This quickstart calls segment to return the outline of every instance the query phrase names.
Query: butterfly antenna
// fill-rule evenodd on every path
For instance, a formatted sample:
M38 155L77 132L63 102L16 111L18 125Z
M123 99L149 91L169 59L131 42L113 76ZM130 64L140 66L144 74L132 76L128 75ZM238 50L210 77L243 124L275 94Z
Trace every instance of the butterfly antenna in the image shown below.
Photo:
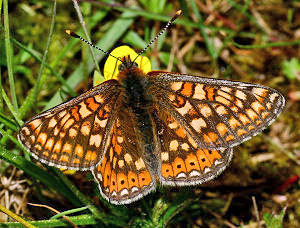
M140 52L139 53L135 59L133 61L134 63L136 59L144 52L149 48L149 46L153 44L167 29L173 22L174 21L182 14L182 10L178 10L172 18L168 22L165 26L154 39L150 41L146 47Z
M111 56L118 60L122 62L121 59L115 56L100 48L94 45L83 38L75 33L68 29L64 31L66 32L66 33L71 36L75 38L79 39L92 47L102 52L107 55Z

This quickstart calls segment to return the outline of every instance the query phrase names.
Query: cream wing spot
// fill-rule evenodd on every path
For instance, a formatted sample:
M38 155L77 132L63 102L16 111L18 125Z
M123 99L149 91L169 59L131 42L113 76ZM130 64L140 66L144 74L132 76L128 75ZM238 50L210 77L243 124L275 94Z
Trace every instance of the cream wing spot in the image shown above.
M247 98L246 94L240 90L236 90L235 95L235 96L239 98L239 99L246 100Z
M57 125L54 129L54 133L53 131L54 136L57 136L59 133L60 130Z
M34 129L40 126L42 122L41 119L36 119L32 121L28 124L32 126L32 129Z
M224 115L228 114L228 113L225 107L221 105L216 108L216 112L220 115Z
M189 151L190 146L186 143L182 143L184 144L181 144L181 148L186 151Z
M168 125L171 129L175 129L178 128L179 125L178 124L175 120L174 122L173 122Z
M66 142L63 147L62 152L64 152L70 154L71 154L72 150L72 145L70 143Z
M253 122L258 116L252 109L251 109L246 109L246 112L249 117Z
M59 153L62 145L62 141L60 140L58 140L55 144L53 150L53 152Z
M67 111L65 110L61 111L58 115L60 119L61 118L66 115Z
M207 127L207 125L204 119L203 118L199 118L197 119L193 119L190 123L190 125L196 130L194 131L200 132L202 127Z
M60 125L63 126L70 117L70 115L71 114L67 113L60 122Z
M195 91L193 97L195 99L203 100L206 99L206 93L203 89L204 85L202 84L196 84L195 89Z
M261 111L261 110L265 110L265 108L257 101L256 101L252 103L251 106L253 109L254 110L258 113L262 112Z
M222 104L227 105L225 106L230 106L231 102L228 100L221 96L217 96L215 99L216 101L221 103Z
M120 143L121 144L124 140L124 138L120 136L118 136L117 139L118 143Z
M113 158L114 151L112 146L109 151L110 162L112 162Z
M135 160L135 165L138 171L139 170L147 168L146 167L144 162L142 158L139 158L136 162Z
M32 145L35 141L35 136L33 135L30 136L31 141Z
M232 92L232 88L228 87L224 87L226 86L220 88L220 89L228 93L231 93Z
M193 177L194 176L199 176L202 174L198 171L194 170L190 172L189 175L189 176Z
M122 196L129 195L129 191L125 188L124 189L123 188L119 194Z
M164 161L168 161L169 159L169 153L167 152L162 152L161 155L161 160Z
M197 144L192 137L188 137L188 140L191 145L195 148L199 147L198 146Z
M104 128L106 126L108 119L100 120L97 116L96 114L95 118L95 122L94 123L98 125L102 128Z
M118 163L119 168L123 168L124 166L124 160L119 160Z
M76 155L81 158L83 156L84 150L83 152L83 147L79 144L78 143L75 147L75 151L74 149L75 155Z
M186 174L182 172L180 173L175 177L178 178L186 178Z
M49 138L46 143L45 145L45 149L46 149L50 151L51 151L54 144L54 138Z
M40 133L37 139L37 142L41 144L43 146L45 143L47 139L47 134L45 133Z
M276 97L280 96L278 94L274 93L270 95L270 102L272 102L273 103L276 98Z
M185 105L181 108L176 108L176 109L180 114L184 116L185 115L188 113L189 113L190 110L192 110L192 108L191 104L187 101Z
M242 102L240 101L242 100L237 99L235 102L236 106L237 106L242 109L244 108L244 106Z
M56 126L57 122L58 121L54 118L56 117L52 117L49 122L48 127L48 128L52 128Z
M65 130L71 127L75 121L73 118L72 118L68 119L68 120L64 125L63 129Z
M169 145L169 150L172 151L177 151L179 144L177 140L172 140Z
M265 97L266 93L267 95L267 90L263 88L253 88L252 91L253 93L260 96Z
M88 136L90 132L91 128L90 125L92 124L88 121L86 121L82 124L81 128L80 132L81 130L81 132L84 136Z
M132 159L131 155L127 153L124 155L124 158L127 164L131 164L133 160Z
M180 88L181 90L181 88L183 84L183 82L172 82L171 85L171 89L174 91L178 91Z
M82 101L79 105L81 106L79 110L79 113L82 119L86 118L87 117L93 113L89 110L87 108L86 104L83 102Z
M204 105L200 104L202 105L198 105L198 107L200 111L200 112L204 117L208 117L212 115L212 111L210 107L209 106L205 104Z
M76 128L71 128L69 131L69 136L72 138L76 137L78 133L78 130L74 129Z
M30 135L30 129L29 131L28 127L24 126L26 127L22 127L22 132L25 133L23 134L27 136Z
M94 145L98 148L100 145L102 140L102 136L99 134L95 134L97 135L91 135L90 138L89 143L90 145Z
M217 130L221 136L224 136L227 132L228 130L225 124L224 123L220 123L216 126Z
M221 90L217 90L218 95L219 95L229 100L232 100L233 97L229 94L224 92Z
M97 95L95 96L94 97L95 101L102 104L104 101L103 97L101 95Z

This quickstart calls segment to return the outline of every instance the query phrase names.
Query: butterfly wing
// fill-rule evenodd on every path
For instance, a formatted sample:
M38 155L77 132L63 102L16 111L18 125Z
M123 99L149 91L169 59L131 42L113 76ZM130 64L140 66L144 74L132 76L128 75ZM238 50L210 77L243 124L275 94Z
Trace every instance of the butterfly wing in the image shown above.
M163 72L149 72L149 78L151 86L149 89L160 109L168 109L173 118L180 123L196 142L200 148L215 149L222 149L232 147L250 138L258 133L271 123L277 117L284 107L285 101L284 97L277 90L263 86L253 84L206 78L194 76Z
M137 200L155 189L155 183L154 170L151 170L151 164L148 164L145 159L145 151L144 146L141 141L141 135L137 127L138 125L135 116L131 113L129 107L120 111L114 122L112 127L107 151L103 159L93 172L94 176L98 183L101 195L113 204L127 204Z
M47 164L63 168L83 170L89 169L97 164L102 157L105 149L105 143L114 118L114 113L117 109L116 104L120 94L120 86L118 82L114 80L110 80L97 86L83 94L69 101L59 105L32 118L23 125L18 133L18 139L32 154L37 159Z
M160 171L159 169L160 182L164 185L191 185L200 184L214 178L222 172L230 162L232 155L232 148L222 149L223 150L209 149L202 149L181 125L166 109L162 109L158 107L152 114L155 125L157 136L161 148L160 155Z

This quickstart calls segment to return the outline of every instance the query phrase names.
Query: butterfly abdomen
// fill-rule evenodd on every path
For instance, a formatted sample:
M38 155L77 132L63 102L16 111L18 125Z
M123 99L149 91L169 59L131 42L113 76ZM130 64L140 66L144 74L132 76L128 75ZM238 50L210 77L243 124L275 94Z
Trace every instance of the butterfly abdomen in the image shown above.
M147 163L156 171L157 165L156 160L154 153L155 146L153 139L153 128L151 118L148 110L152 107L153 99L151 95L147 93L148 83L149 85L148 79L141 70L136 67L130 67L120 72L119 76L119 80L121 85L126 92L125 99L125 103L128 108L130 108L135 116L138 129L141 134L145 153L144 156Z

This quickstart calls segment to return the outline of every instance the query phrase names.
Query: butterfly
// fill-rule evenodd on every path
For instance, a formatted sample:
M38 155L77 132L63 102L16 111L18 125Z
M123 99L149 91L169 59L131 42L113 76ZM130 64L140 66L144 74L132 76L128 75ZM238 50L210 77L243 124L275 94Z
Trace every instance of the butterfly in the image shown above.
M112 64L114 68L108 67L110 79L96 86L79 96L31 118L21 128L18 134L18 139L32 154L36 158L42 162L52 166L77 170L91 170L98 184L101 195L110 202L114 204L128 204L141 198L150 192L156 189L157 183L174 186L195 185L211 180L221 173L228 165L232 157L233 147L247 140L261 131L274 121L284 107L285 101L284 97L276 90L265 86L226 80L208 78L185 74L159 71L148 71L149 61L145 59L138 59L135 51L117 56L122 47L115 49L112 55L118 58Z

